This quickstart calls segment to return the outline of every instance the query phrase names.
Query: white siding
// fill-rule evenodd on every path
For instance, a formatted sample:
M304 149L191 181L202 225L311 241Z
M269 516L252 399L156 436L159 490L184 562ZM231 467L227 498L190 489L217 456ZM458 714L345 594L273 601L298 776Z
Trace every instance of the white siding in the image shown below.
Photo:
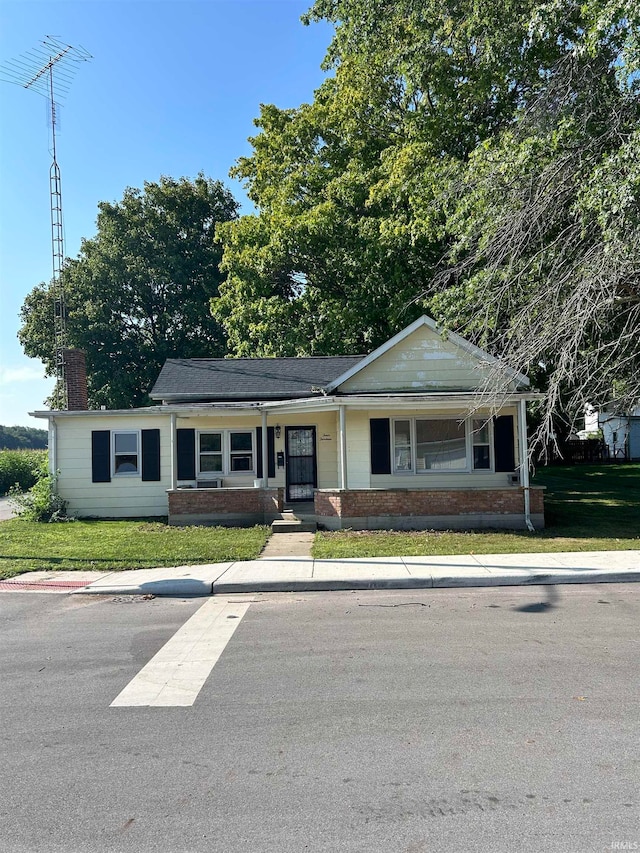
M170 416L96 416L86 415L57 419L57 467L60 472L58 483L59 493L68 503L70 513L82 517L129 517L166 516L168 512L167 491L171 486ZM143 482L140 476L113 477L109 483L93 483L91 461L91 430L139 430L160 428L161 478L160 482ZM338 484L337 456L338 444L337 411L305 414L269 415L268 426L281 425L281 436L275 440L275 450L284 452L285 426L316 426L318 484L320 488L335 488ZM177 428L201 430L234 429L255 429L262 425L261 416L243 414L231 416L178 417ZM253 486L255 473L225 475L223 482L225 487L240 487ZM285 469L276 467L276 477L269 479L269 486L285 485ZM256 455L261 453L261 446L255 448Z
M369 421L371 414L364 411L346 409L347 463L348 470L347 485L349 489L366 489L371 486L370 441L370 432ZM386 413L376 414L376 417L387 417Z
M629 458L632 460L636 460L640 459L640 417L634 417L629 419L629 436L628 440L629 450Z
M307 424L303 424L304 418L299 421L304 425L316 425L316 431L318 468L318 488L336 488L338 484L338 461L339 445L338 416L337 412L315 413L307 420Z
M640 451L638 435L637 418L633 416L611 414L605 411L599 413L599 421L604 441L608 447L611 458L621 460L629 453L631 459L637 459ZM633 438L630 432L630 426L634 424Z
M432 488L482 488L489 489L499 487L504 488L508 483L508 477L506 473L493 473L482 471L476 471L469 473L461 473L453 472L444 474L440 473L419 474L371 475L371 487L380 489L385 488L427 489Z
M260 415L251 416L246 413L241 413L237 415L222 416L218 415L191 417L177 417L177 429L193 429L197 431L235 430L255 430L262 425ZM239 487L253 487L256 476L257 457L263 451L260 445L254 448L254 471L249 473L228 473L223 478L223 486L228 488ZM196 455L199 449L196 441ZM206 477L202 477L203 482Z
M350 411L347 415L347 427L348 487L355 489L378 488L437 488L441 487L480 488L504 487L510 483L508 473L479 470L468 472L417 472L376 475L371 475L370 446L370 429L369 422L371 417L395 419L430 418L444 417L446 418L465 417L449 410L393 410L378 410L374 413L363 411ZM517 408L508 406L499 412L503 415L512 415L514 419L514 448L516 467L519 463L519 455L517 425ZM471 416L475 418L490 417L489 413L476 412Z
M59 472L58 487L61 496L68 502L70 512L77 516L126 517L167 516L168 511L167 491L171 486L170 415L136 415L88 415L56 418L56 467ZM481 487L505 486L508 481L508 474L479 471L469 473L441 472L382 475L370 475L370 417L407 418L455 417L451 410L433 411L387 409L370 412L346 407L347 485L349 489L383 488ZM143 482L140 476L113 476L110 483L93 483L91 471L91 430L137 430L160 429L161 478L160 482ZM269 413L267 426L281 425L281 436L274 441L276 454L285 450L285 426L316 426L318 488L338 488L339 419L337 411L296 414ZM210 429L255 429L262 424L260 415L243 413L239 415L218 415L177 418L177 428ZM225 487L253 486L255 473L224 476ZM269 479L269 486L285 486L285 469L276 467L276 476ZM517 408L509 407L501 413L514 415L516 462L518 455L517 432ZM261 454L259 445L254 452Z
M471 390L481 387L484 381L491 375L495 376L496 367L483 362L442 337L427 326L422 326L340 386L340 393L350 393L374 391Z
M169 417L147 416L117 416L109 417L89 415L85 417L60 417L56 419L57 431L56 463L58 471L58 490L62 498L67 501L70 514L82 517L131 517L164 516L168 515L168 504L166 491L170 486L171 467L170 452L170 426ZM113 477L109 483L92 483L91 430L135 430L160 428L161 481L155 482L143 482L140 476Z
M307 427L316 426L317 471L319 488L335 488L338 484L338 467L337 460L338 446L337 411L290 414L268 413L267 427L281 426L281 438L275 438L275 453L285 452L285 426ZM255 429L262 425L261 415L251 416L245 413L238 416L177 418L177 428L193 428L197 430L234 429ZM255 474L249 476L236 474L224 476L224 487L243 486L252 486ZM285 469L276 466L276 475L268 480L268 486L285 486ZM256 452L261 453L260 446Z
M516 407L509 407L504 409L499 413L502 415L513 415L514 437L514 449L516 470L518 470L523 462L520 444L519 419L519 409Z

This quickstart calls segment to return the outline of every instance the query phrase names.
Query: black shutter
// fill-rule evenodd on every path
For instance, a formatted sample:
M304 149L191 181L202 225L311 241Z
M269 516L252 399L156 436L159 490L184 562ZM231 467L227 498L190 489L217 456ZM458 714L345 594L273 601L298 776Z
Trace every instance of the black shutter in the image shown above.
M275 449L275 434L274 427L268 427L267 432L268 456L268 477L272 478L275 477L276 470Z
M177 455L177 480L196 480L195 452L195 429L177 429L176 433Z
M514 425L514 420L512 415L503 415L495 418L494 423L494 446L495 468L496 472L513 472L515 468Z
M255 452L256 456L256 475L258 479L263 477L262 443L262 428L257 426L256 431L256 448Z
M267 427L267 434L268 468L268 477L271 478L275 477L275 436L274 427ZM256 475L259 479L263 477L262 442L262 427L256 427Z
M111 482L110 470L111 472L111 442L109 430L97 430L91 432L92 466L92 483Z
M370 421L370 430L371 474L391 474L391 449L390 422L388 418L372 418Z
M160 429L146 429L141 431L142 439L142 481L158 481L161 479L160 472Z

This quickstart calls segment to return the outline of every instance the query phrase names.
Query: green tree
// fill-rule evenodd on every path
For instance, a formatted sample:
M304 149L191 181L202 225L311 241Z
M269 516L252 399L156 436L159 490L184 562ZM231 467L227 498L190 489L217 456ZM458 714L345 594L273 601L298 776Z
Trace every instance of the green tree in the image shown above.
M211 305L237 355L356 352L376 345L424 310L534 376L548 392L544 429L552 432L552 411L578 415L586 398L598 406L615 396L627 400L640 393L637 359L638 319L637 163L639 10L630 2L554 0L445 0L316 0L305 21L329 20L336 28L324 67L333 72L311 102L291 111L263 106L251 157L240 159L234 174L244 180L258 213L220 227L227 278Z
M48 433L46 430L29 427L17 426L0 426L0 450L35 449L46 449L48 445Z
M244 180L259 213L219 228L228 278L212 305L213 314L224 324L232 350L238 355L335 352L337 341L344 352L358 352L379 344L422 311L425 304L413 302L431 280L435 266L448 247L446 190L457 178L475 147L510 125L519 109L543 87L545 76L566 50L579 25L578 14L556 9L551 26L530 37L532 20L539 5L531 0L489 0L481 5L472 0L444 4L438 0L318 0L305 20L329 19L337 29L324 66L334 72L315 94L313 102L290 111L264 105L256 124L260 132L251 139L253 155L239 160L233 175Z
M536 377L546 396L537 438L546 440L581 421L586 404L631 410L640 398L640 196L640 96L637 42L640 31L640 12L632 6L592 3L582 8L584 31L572 48L553 68L553 75L512 125L474 151L449 191L457 200L450 208L447 225L452 243L426 295L439 318L493 351L515 367Z
M159 182L146 182L143 190L127 188L120 203L99 203L96 237L83 240L78 258L67 261L63 273L67 314L68 344L86 351L90 407L124 408L147 404L150 389L166 357L217 357L227 353L223 331L208 311L209 300L217 295L223 276L219 268L221 248L215 241L215 225L237 217L237 204L225 186L200 174L195 180L162 177ZM42 359L49 375L55 375L53 324L53 295L49 286L43 283L31 290L22 307L19 338L27 355Z
M383 140L364 133L359 141L342 125L343 111L336 93L336 81L328 80L317 94L315 103L288 112L266 105L257 123L262 132L252 139L255 155L240 161L233 174L246 180L248 192L260 212L217 229L224 246L223 268L229 276L212 303L213 315L224 324L231 350L237 355L270 355L321 354L340 350L354 353L370 350L407 322L407 304L421 272L412 268L413 258L398 245L391 247L380 241L381 210L370 198L370 188L378 181Z

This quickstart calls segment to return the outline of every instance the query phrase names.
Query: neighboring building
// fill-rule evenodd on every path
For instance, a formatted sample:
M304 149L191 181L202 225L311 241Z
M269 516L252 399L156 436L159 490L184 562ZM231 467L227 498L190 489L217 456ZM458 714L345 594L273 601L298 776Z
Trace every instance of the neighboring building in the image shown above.
M613 460L617 459L640 460L640 406L638 406L629 413L621 413L611 410L598 411L589 406L585 414L585 428L579 434L581 438L601 432L603 442L607 449L609 458Z
M49 420L51 468L58 471L58 490L76 516L121 517L167 516L171 524L248 524L276 519L284 504L301 503L323 528L456 528L544 526L543 490L529 486L525 401L540 397L529 390L529 381L457 335L443 336L433 320L423 316L368 356L250 359L171 359L166 362L150 395L160 404L149 408L114 411L54 411L33 413ZM499 384L499 407L487 400L487 382Z

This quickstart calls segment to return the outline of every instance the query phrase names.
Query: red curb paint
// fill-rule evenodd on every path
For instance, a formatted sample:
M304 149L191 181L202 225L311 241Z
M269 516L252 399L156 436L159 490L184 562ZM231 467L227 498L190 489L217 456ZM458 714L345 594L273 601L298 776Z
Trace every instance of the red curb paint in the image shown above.
M78 589L86 586L91 582L70 581L72 582L62 581L0 581L0 589L7 590L39 590L51 588L62 589Z

